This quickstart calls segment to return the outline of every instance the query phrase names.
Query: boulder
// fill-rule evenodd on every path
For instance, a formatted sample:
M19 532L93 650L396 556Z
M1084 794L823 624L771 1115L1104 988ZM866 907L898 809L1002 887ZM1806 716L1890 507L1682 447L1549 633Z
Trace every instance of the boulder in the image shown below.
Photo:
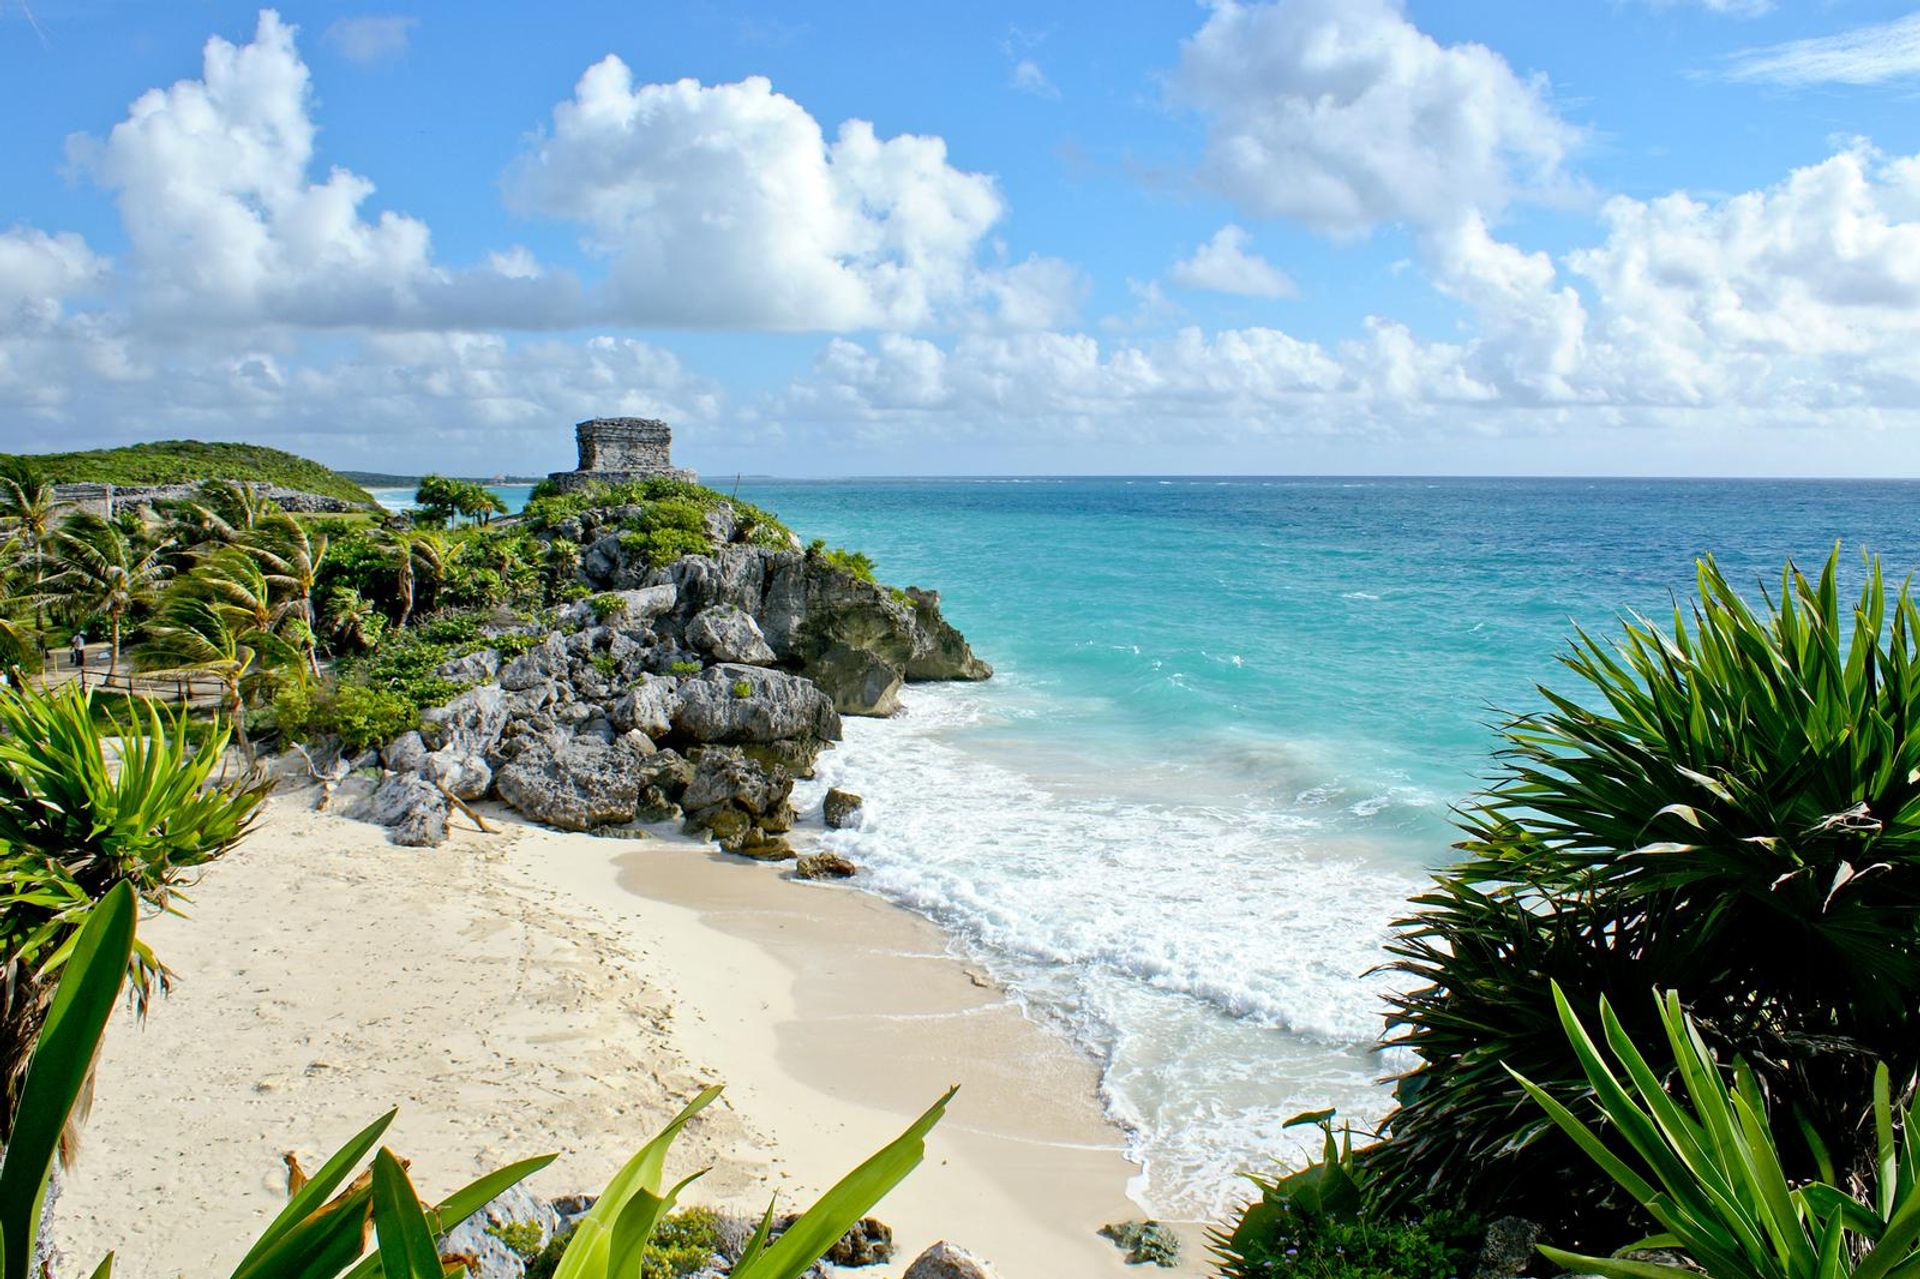
M729 503L708 508L702 515L703 531L715 546L723 546L733 541L738 525L734 512Z
M628 630L638 629L673 611L678 599L677 587L670 583L608 591L601 595L614 597L619 603L607 612L607 603L599 597L578 601L561 611L558 620L564 625L579 627L602 625Z
M381 763L389 770L406 773L417 773L421 768L429 751L419 732L410 730L395 739L380 751Z
M500 665L500 655L495 649L482 649L442 663L434 673L443 679L466 684L476 684L492 680L497 675Z
M354 807L353 817L389 828L389 838L395 843L408 846L438 846L447 838L448 805L444 796L431 784L416 773L390 773L373 792Z
M552 683L558 678L564 678L569 666L569 660L564 636L555 634L533 648L506 663L499 671L499 685L507 691L529 690Z
M867 1217L856 1223L822 1257L823 1261L836 1266L863 1267L884 1264L894 1256L893 1233L890 1227L876 1218ZM787 1214L777 1219L769 1239L776 1239L790 1229L799 1219L797 1214Z
M751 615L733 604L722 604L703 610L687 626L686 639L697 649L719 662L764 666L774 662L775 656Z
M675 713L679 706L677 680L656 676L640 676L609 709L609 717L615 728L622 732L637 730L655 739L666 736L671 730Z
M918 1256L905 1272L903 1279L996 1279L995 1272L983 1261L965 1250L945 1241L939 1241Z
M679 685L680 704L673 717L674 727L699 743L770 743L787 739L802 739L820 742L840 739L842 725L830 699L810 681L775 670L729 663L709 668Z
M493 750L510 716L511 710L507 693L499 684L486 684L463 691L446 705L428 709L422 713L422 737L433 749L464 758L482 758Z
M420 770L423 777L464 801L484 798L492 786L493 772L482 756L469 754L462 754L450 747L427 755Z
M549 742L534 742L498 772L495 783L502 799L525 816L548 825L576 831L630 823L640 816L646 788L653 782L654 771L647 768L649 756L636 752L627 741L610 743L589 735L566 739L557 748Z
M859 826L863 800L858 794L830 787L823 802L823 818L826 825L833 829L845 829Z
M699 814L724 807L735 808L754 818L777 813L790 795L793 780L791 774L781 767L764 765L735 748L709 747L701 751L680 800L682 807L690 814Z
M1178 1266L1180 1254L1180 1239L1171 1229L1154 1220L1135 1220L1109 1224L1101 1228L1099 1233L1109 1239L1123 1252L1126 1263L1130 1265L1152 1264L1164 1268Z
M522 1185L516 1185L489 1202L438 1241L438 1251L442 1258L458 1258L467 1263L469 1279L522 1279L526 1271L523 1256L507 1246L498 1235L504 1227L531 1226L537 1231L536 1251L552 1239L561 1222L553 1206L532 1194Z
M898 693L903 681L903 672L874 653L836 642L804 667L804 673L832 699L836 711L844 715L887 717L899 711Z
M797 878L810 880L850 878L858 872L855 864L845 857L833 852L821 852L798 857L794 873Z

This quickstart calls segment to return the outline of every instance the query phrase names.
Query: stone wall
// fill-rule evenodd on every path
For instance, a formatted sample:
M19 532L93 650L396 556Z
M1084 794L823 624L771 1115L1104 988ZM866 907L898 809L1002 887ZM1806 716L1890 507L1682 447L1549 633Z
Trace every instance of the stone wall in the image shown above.
M55 503L62 507L76 508L109 517L116 512L171 501L198 498L200 485L196 484L144 485L112 485L97 483L68 483L52 485ZM286 510L299 513L338 513L359 509L353 504L338 498L268 485L248 484Z
M579 466L575 471L551 473L550 480L563 491L595 482L612 484L664 477L694 482L697 477L692 471L674 467L671 457L671 428L665 421L637 418L602 418L580 422L576 427Z

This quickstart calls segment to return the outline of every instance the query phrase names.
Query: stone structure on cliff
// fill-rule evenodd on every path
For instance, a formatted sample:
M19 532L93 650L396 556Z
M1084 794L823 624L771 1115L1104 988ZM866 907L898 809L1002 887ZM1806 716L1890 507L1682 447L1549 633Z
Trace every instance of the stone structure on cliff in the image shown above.
M671 455L671 427L662 420L636 418L597 418L577 423L578 469L550 474L550 480L563 489L575 489L594 482L611 484L663 477L695 482L695 472L673 466Z

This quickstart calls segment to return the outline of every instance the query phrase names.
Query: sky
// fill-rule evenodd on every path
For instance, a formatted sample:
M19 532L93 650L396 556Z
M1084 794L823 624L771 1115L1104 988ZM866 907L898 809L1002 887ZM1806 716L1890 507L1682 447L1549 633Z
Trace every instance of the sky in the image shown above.
M488 475L570 467L574 421L613 414L667 418L681 463L720 475L1257 474L1920 475L1920 11L1911 0L1280 0L1270 3L521 3L487 0L368 9L352 3L0 1L0 451L94 447L165 438L249 439L353 469Z

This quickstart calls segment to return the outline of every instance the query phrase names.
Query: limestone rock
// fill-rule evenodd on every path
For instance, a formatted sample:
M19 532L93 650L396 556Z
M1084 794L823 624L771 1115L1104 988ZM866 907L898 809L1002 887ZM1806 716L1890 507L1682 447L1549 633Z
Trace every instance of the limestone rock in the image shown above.
M862 796L836 788L829 788L823 803L823 820L830 829L845 829L859 825L863 802Z
M444 796L428 782L415 773L392 773L368 796L354 807L353 816L389 828L392 842L408 846L438 846L447 838L448 805Z
M885 717L893 715L899 708L898 693L903 681L903 671L871 652L837 642L804 668L804 674L832 698L836 711L845 715Z
M501 798L526 817L563 829L578 831L629 823L639 816L645 790L654 777L646 762L653 757L637 753L626 743L610 743L589 735L566 739L557 749L545 742L531 745L497 773L496 784Z
M730 663L708 668L679 685L680 704L673 717L674 727L700 743L770 743L786 739L809 739L820 743L841 738L841 723L830 699L811 682L779 671Z
M1541 1229L1536 1223L1514 1216L1504 1216L1489 1223L1471 1279L1513 1279L1527 1272L1535 1257L1535 1246L1541 1237Z
M538 1246L543 1246L553 1237L561 1222L554 1206L538 1198L522 1185L516 1185L491 1201L439 1240L438 1251L442 1257L457 1257L469 1262L469 1279L522 1279L526 1270L522 1257L504 1244L489 1228L532 1224L538 1231Z
M431 783L436 784L462 800L476 800L484 797L492 787L493 773L483 757L471 754L462 754L450 747L426 755L420 774Z
M422 737L434 748L461 757L482 758L493 750L509 718L510 709L506 691L499 684L485 684L464 691L444 706L430 708L422 713Z
M609 710L609 718L615 728L622 732L637 730L656 740L671 732L674 715L680 704L675 680L654 676L640 676Z
M528 690L554 682L557 677L564 677L568 667L568 657L564 635L554 634L538 645L508 662L499 672L499 685L509 691Z
M1112 1241L1123 1253L1128 1265L1152 1264L1164 1268L1178 1266L1180 1254L1180 1239L1175 1233L1157 1221L1135 1220L1105 1225L1098 1232Z
M792 789L792 776L783 767L762 765L736 748L710 747L701 752L680 801L690 815L730 806L754 818L777 812L786 801Z
M912 606L918 633L914 652L905 666L908 679L980 681L992 677L992 667L976 656L962 634L945 620L940 611L938 592L907 588L906 594Z
M500 665L500 655L495 649L481 649L441 664L434 672L438 677L459 683L474 684L490 681L497 675Z
M923 1252L907 1269L902 1279L996 1279L995 1271L983 1261L965 1250L945 1241L939 1241Z
M809 880L850 878L858 872L855 864L843 856L830 852L821 852L798 857L795 869L795 877Z
M775 654L767 644L756 622L747 612L732 604L722 604L704 610L692 619L687 628L687 639L694 647L720 662L764 666L774 662Z
M883 1222L871 1216L856 1223L827 1252L821 1260L836 1266L861 1267L883 1264L891 1260L894 1254L892 1229ZM790 1229L798 1219L798 1214L787 1214L778 1219L769 1238L777 1238Z
M424 763L428 750L419 731L410 731L393 740L380 751L380 760L386 768L396 772L417 773Z

